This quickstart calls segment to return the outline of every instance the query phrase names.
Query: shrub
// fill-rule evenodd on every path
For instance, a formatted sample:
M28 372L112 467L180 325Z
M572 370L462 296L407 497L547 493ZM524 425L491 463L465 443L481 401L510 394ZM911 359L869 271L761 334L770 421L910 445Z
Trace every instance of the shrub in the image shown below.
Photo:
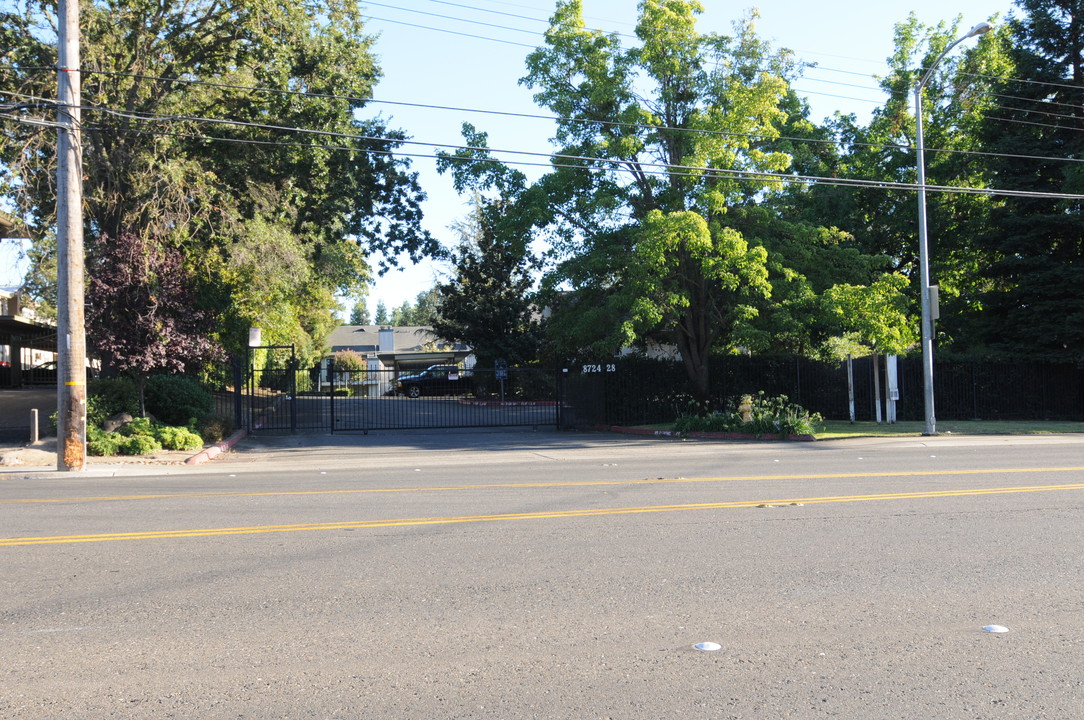
M816 431L815 424L822 421L821 415L814 413L810 413L799 405L790 402L786 396L765 397L765 393L761 392L751 398L752 402L751 419L746 423L738 412L719 412L705 416L690 414L681 416L675 424L675 429L681 432L737 432L758 435L790 435L811 434ZM732 401L732 406L737 407L739 401Z
M87 425L98 425L107 418L120 413L127 413L134 416L139 414L138 390L135 383L131 378L123 377L91 380L87 387Z
M146 435L150 436L154 434L154 422L148 418L138 417L122 426L119 430L119 434L128 437L139 435Z
M186 427L165 426L154 422L147 418L137 418L122 427L118 432L107 433L98 425L87 425L87 446L89 454L97 456L107 456L120 454L133 455L149 454L163 449L174 450L199 450L204 444L202 437Z
M123 439L119 446L119 450L120 454L131 455L144 455L153 453L162 450L161 444L153 437L149 435L133 435Z
M162 447L168 450L196 450L202 448L204 444L202 437L185 427L165 426L155 428L154 437L160 442Z
M145 382L144 396L146 411L165 424L178 426L187 425L192 418L199 417L213 410L213 399L210 393L196 381L188 377L179 375L154 375Z
M207 443L218 443L235 431L235 423L231 418L212 413L208 413L199 417L190 427Z
M96 456L109 456L119 454L121 443L127 438L117 433L106 433L95 426L88 426L87 431L87 450L89 455Z

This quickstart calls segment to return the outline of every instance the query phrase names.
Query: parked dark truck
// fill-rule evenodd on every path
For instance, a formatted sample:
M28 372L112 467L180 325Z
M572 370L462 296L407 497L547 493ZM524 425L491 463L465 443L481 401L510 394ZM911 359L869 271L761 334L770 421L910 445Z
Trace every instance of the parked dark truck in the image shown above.
M419 373L403 376L397 379L396 388L396 393L412 398L416 398L425 395L459 395L468 394L472 389L472 372L464 370L454 365L434 365Z

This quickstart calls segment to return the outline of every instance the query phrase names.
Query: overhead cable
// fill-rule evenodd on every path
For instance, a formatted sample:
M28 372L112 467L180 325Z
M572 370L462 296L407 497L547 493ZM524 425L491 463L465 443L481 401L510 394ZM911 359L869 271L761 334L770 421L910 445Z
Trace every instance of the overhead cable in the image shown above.
M555 160L564 163L578 162L603 163L609 171L632 172L626 165L631 163L649 174L673 175L677 174L696 177L728 177L743 181L796 183L912 190L916 190L921 186L912 183L791 174L752 170L704 167L585 156L433 143L405 139L317 130L220 119L179 116L159 116L149 117L92 107L85 107L86 112L100 110L112 115L156 122L177 121L202 122L277 131L296 132L319 136L403 145L418 145L462 151L473 151L547 158L551 167L556 166ZM997 196L1036 197L1059 199L1084 199L1084 195L935 185L925 185L927 191ZM458 158L451 156L446 159L476 162L499 162L492 158ZM366 148L349 148L355 151L366 151Z
M553 122L559 121L657 131L662 131L758 139L772 142L785 141L825 145L843 145L849 147L865 147L875 149L915 151L914 146L888 143L843 142L831 139L807 138L792 136L745 133L706 129L680 128L614 121L571 118L535 113L526 113L386 100L367 99L360 97L292 90L284 90L217 82L95 70L84 70L85 75L98 75L130 77L169 83L189 84L235 90L240 90L272 94L346 100L356 102L489 115L543 120ZM987 152L982 151L936 148L925 148L927 153L955 154L982 157L995 157L1067 162L1084 162L1084 158L1075 158ZM28 98L35 97L16 93L7 93ZM45 98L36 98L48 103L56 102Z

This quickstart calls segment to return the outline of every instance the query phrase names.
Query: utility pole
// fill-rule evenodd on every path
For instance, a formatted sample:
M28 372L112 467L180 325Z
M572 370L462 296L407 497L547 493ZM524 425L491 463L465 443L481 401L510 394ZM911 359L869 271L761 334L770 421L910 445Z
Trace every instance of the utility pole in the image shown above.
M84 313L84 260L82 206L82 161L80 127L81 117L79 27L79 0L58 0L58 119L57 200L58 292L57 364L58 426L57 466L59 471L82 471L86 463L86 363Z

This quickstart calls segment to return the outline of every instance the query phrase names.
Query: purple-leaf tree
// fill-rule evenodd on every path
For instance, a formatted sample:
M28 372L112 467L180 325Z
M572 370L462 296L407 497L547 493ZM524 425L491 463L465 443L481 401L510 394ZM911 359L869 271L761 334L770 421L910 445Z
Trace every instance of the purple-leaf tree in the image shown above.
M143 390L147 377L156 372L183 373L204 362L221 357L224 351L209 337L214 325L213 313L198 306L196 294L185 270L181 253L130 232L122 232L118 237L102 236L88 261L86 315L88 344L100 358L105 370L130 375L138 382L141 415L146 415Z

